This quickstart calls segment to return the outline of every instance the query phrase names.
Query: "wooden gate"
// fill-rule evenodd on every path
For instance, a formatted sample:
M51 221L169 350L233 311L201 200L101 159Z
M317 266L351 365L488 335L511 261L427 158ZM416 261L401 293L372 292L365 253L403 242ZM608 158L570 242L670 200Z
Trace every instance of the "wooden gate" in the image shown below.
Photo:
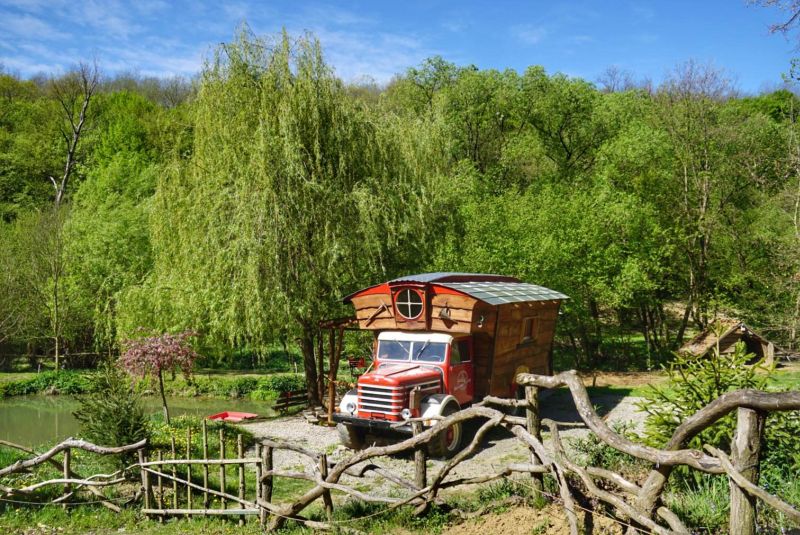
M143 451L139 452L144 505L142 512L148 515L161 517L177 515L213 515L240 516L240 524L244 523L245 515L259 515L258 501L265 498L271 493L262 482L261 474L268 469L267 454L259 443L253 457L245 457L242 435L237 434L232 458L228 458L226 452L226 437L223 430L219 429L217 455L209 455L209 443L206 422L203 421L200 447L194 449L191 429L187 429L185 457L181 458L177 452L175 437L171 439L171 448L167 456L162 450L155 453L155 459L149 459ZM248 474L255 475L249 489L247 484ZM192 457L197 452L197 458Z

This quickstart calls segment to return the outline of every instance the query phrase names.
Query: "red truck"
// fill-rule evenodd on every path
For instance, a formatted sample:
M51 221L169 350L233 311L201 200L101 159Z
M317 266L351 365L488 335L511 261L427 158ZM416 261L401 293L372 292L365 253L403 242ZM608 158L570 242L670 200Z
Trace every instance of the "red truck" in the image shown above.
M519 391L514 379L518 373L552 374L552 344L560 303L569 297L555 291L502 275L458 273L429 273L400 278L361 290L344 299L354 306L360 329L374 330L373 365L358 380L357 387L344 395L334 416L342 444L356 450L365 445L368 436L391 436L411 433L411 425L402 423L412 418L423 418L425 426L437 425L436 417L451 414L488 395L514 397ZM459 424L445 430L429 443L429 454L438 457L450 457L460 449L463 431Z

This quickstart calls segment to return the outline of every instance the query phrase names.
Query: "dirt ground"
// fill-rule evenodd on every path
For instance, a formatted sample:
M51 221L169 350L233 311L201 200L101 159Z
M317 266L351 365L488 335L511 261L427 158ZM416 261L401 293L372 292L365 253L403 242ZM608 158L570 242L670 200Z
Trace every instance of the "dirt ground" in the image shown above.
M296 443L313 450L328 453L331 460L335 461L351 454L350 450L340 446L336 429L308 424L302 417L296 416L261 422L255 422L242 426L259 438L276 438ZM526 462L529 458L528 449L507 430L495 429L486 438L482 449L472 457L458 465L451 473L447 479L468 478L493 474L512 462ZM636 428L642 425L645 415L636 409L635 403L641 398L621 395L604 394L592 396L592 402L610 426L617 422L625 422ZM564 422L581 422L571 397L567 391L556 391L551 395L541 397L542 417ZM307 458L299 454L285 451L275 451L275 469L290 471L312 469ZM408 455L377 459L376 463L411 481L414 477L413 459ZM372 492L397 492L397 486L377 478L370 482L349 480L349 484L370 485ZM572 440L588 436L589 431L584 428L568 428L561 433L568 448ZM465 426L464 441L468 442L477 430L481 422L474 421ZM428 461L429 474L435 473L443 464L442 460L432 459Z
M502 512L492 513L448 527L443 531L441 535L483 535L495 533L507 535L558 535L569 532L569 525L563 508L555 505L550 505L544 508L538 509L527 507L518 507ZM606 535L623 533L621 527L611 519L601 515L594 515L592 519L593 523L593 529L592 533ZM582 520L579 514L579 523Z

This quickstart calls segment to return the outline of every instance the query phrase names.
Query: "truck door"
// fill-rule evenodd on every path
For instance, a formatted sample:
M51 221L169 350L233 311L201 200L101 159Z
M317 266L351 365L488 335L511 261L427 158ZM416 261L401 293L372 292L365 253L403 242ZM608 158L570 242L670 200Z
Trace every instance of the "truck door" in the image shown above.
M448 372L448 385L449 393L455 397L460 405L464 406L473 400L474 392L474 383L472 355L472 342L471 337L467 337L454 340L451 345Z

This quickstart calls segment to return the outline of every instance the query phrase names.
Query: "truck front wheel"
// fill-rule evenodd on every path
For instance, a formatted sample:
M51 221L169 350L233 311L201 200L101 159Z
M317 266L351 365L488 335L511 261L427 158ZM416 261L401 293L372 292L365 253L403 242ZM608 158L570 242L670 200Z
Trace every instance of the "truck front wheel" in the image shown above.
M459 422L450 426L437 434L432 438L427 447L429 456L437 458L441 458L448 459L452 457L461 449L461 445L463 433L462 423ZM442 412L442 416L446 417L459 411L459 406L455 403L449 403Z
M350 449L355 450L360 450L364 444L365 435L364 431L355 427L346 425L342 423L337 423L337 430L341 444Z

